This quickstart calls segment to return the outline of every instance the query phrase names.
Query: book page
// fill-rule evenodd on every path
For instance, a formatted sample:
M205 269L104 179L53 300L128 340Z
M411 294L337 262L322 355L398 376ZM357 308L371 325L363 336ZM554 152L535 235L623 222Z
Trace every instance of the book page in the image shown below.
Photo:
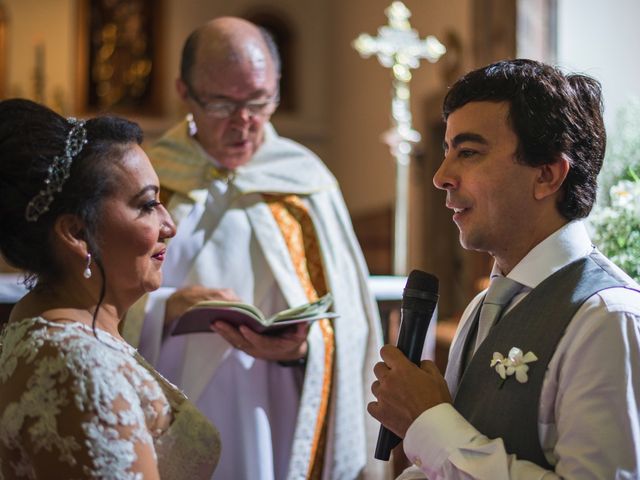
M285 320L296 319L316 316L326 312L333 303L332 293L328 293L314 302L284 310L276 314L268 319L272 322L279 322Z
M256 306L246 303L235 301L213 300L199 302L192 306L191 309L198 308L214 308L218 309L231 308L238 310L244 310L253 317L262 322L267 319L264 315Z

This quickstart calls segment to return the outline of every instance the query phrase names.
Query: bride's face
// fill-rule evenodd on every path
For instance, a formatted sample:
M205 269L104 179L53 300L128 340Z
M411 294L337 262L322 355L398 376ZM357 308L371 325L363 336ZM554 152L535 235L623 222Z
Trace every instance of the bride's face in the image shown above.
M102 216L98 229L97 235L107 282L108 293L117 301L132 303L144 293L157 289L162 284L162 274L161 269L166 253L165 240L175 235L175 225L166 209L159 201L159 182L156 174L143 150L137 145L133 145L124 155L120 161L114 162L111 172L118 187L113 195L104 200L102 207Z

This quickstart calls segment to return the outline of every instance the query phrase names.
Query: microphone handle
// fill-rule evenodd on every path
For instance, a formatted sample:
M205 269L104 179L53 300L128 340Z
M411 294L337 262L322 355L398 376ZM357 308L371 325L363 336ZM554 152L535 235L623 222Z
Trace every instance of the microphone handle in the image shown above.
M397 346L404 355L414 364L419 365L421 358L424 343L429 324L435 308L435 303L433 308L425 321L425 312L401 309L401 325L397 343ZM392 450L400 443L402 439L394 433L381 424L374 455L376 459L388 461Z
M379 460L388 461L390 458L391 451L401 442L401 438L391 431L382 425L381 424L379 431L374 457Z

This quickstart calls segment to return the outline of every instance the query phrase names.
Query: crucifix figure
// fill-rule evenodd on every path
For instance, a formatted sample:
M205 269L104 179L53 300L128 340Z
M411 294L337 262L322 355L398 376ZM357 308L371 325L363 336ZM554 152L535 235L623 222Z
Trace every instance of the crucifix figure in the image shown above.
M384 141L389 147L396 161L396 178L393 255L393 274L398 275L406 275L407 269L409 171L410 155L414 144L420 141L421 135L412 128L412 118L410 108L410 94L409 83L411 79L411 69L417 68L421 59L426 59L432 63L436 62L447 50L433 35L420 40L417 31L411 28L409 21L411 13L401 1L395 1L384 11L389 20L388 25L379 28L377 38L363 33L353 42L353 46L365 59L375 54L382 65L391 69L393 77L392 102L391 108L392 126L383 136Z

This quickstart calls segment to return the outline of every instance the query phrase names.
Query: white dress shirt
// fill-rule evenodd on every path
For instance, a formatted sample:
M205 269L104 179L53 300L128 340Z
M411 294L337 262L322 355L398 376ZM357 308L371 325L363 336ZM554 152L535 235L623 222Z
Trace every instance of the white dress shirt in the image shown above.
M574 316L549 363L542 387L538 418L538 432L542 448L549 463L554 466L555 471L546 470L530 462L506 453L502 438L490 439L478 431L449 404L441 404L426 411L409 427L404 442L404 451L414 464L398 478L404 480L427 477L431 480L442 479L550 479L559 478L640 479L640 292L623 288L611 288L600 292L587 299ZM507 276L527 287L511 302L510 309L546 278L568 264L591 253L593 248L583 222L571 222L550 236L530 251ZM458 331L482 298L484 291L472 301L463 314ZM497 415L501 406L495 405ZM634 281L633 288L640 288Z

